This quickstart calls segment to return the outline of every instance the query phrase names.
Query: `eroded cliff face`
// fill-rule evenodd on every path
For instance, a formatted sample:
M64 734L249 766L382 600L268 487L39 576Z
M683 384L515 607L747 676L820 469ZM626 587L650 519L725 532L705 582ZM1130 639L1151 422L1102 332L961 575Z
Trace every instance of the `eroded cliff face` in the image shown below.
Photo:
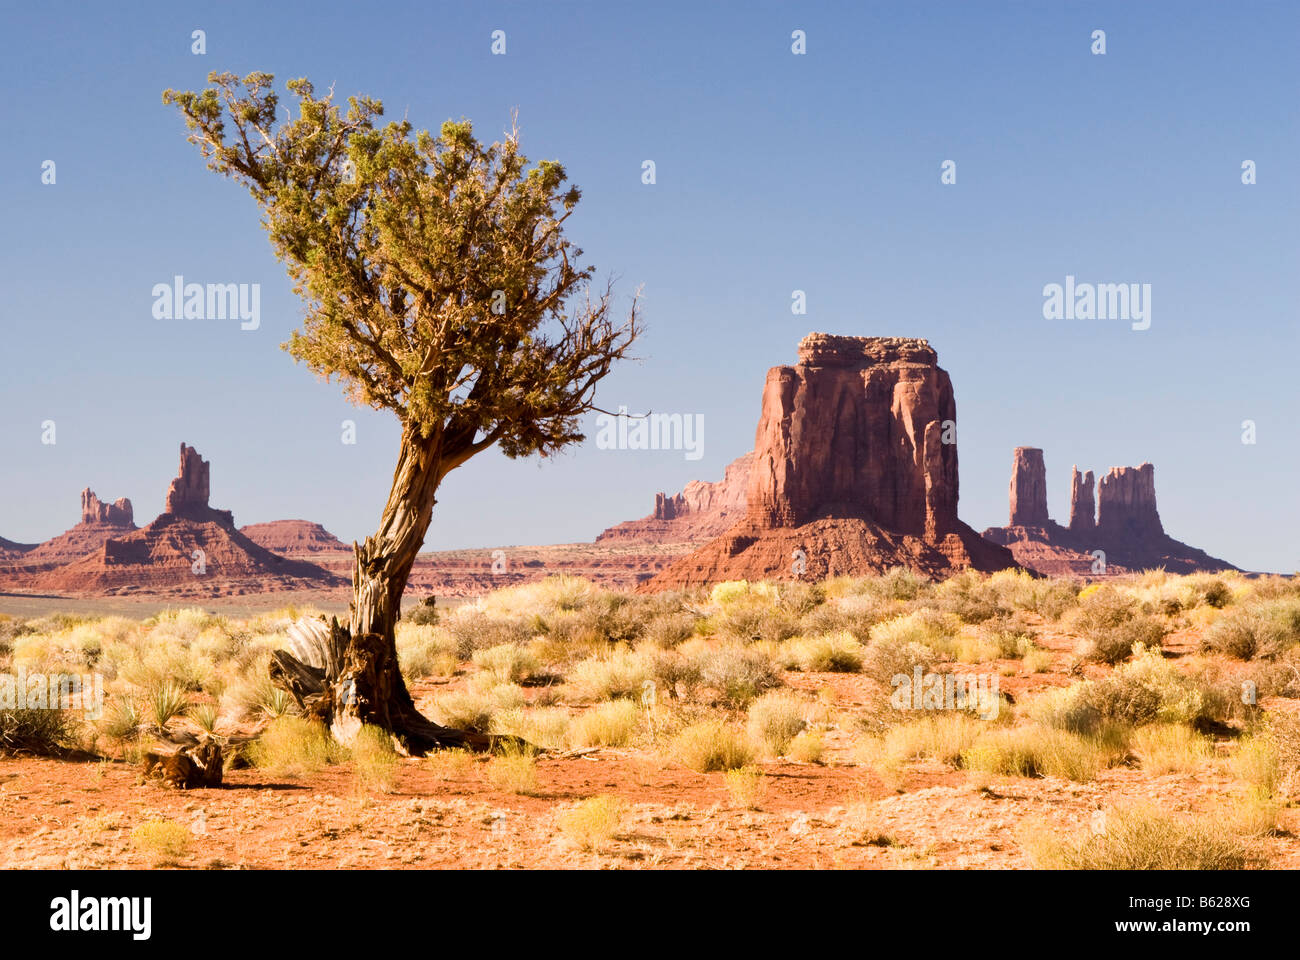
M767 374L755 444L755 461L748 498L747 519L760 528L796 527L826 516L867 519L897 532L924 537L942 536L956 524L957 456L953 391L947 373L938 367L936 354L925 340L905 338L859 338L811 334L800 343L797 365L775 367Z
M843 573L869 574L900 564L935 576L968 566L991 570L1015 565L1007 551L983 540L957 518L958 476L955 403L950 379L927 341L913 338L847 337L813 333L799 343L797 364L771 368L765 381L744 519L720 538L674 564L652 583L656 587L743 578L812 579Z
M81 494L81 524L105 524L124 527L133 527L133 506L128 498L120 498L112 503L103 503L90 488L85 488Z
M1157 537L1164 534L1157 508L1154 480L1154 467L1150 462L1137 467L1112 467L1098 484L1098 505L1097 528L1101 533L1116 536Z

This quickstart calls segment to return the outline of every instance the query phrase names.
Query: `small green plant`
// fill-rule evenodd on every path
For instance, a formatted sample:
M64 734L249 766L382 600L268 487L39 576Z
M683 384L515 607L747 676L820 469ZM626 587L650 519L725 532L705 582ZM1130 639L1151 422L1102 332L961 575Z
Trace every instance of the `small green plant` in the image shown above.
M189 712L189 717L198 725L200 729L209 734L215 733L219 717L219 708L214 704L206 703L193 706Z
M40 756L56 756L62 753L78 739L77 730L69 714L61 710L47 709L0 709L0 754L30 754Z
M151 719L162 730L172 718L184 714L188 704L188 695L181 686L168 680L157 684L149 691L147 701Z
M102 732L113 740L121 742L136 737L142 720L138 702L130 697L120 696L113 699L107 707L100 725Z

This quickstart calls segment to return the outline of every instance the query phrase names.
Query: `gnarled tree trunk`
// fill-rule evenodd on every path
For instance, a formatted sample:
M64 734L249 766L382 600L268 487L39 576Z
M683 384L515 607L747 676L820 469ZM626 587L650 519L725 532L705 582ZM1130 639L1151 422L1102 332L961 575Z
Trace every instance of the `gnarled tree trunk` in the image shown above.
M409 426L404 432L397 468L377 533L354 547L353 597L348 628L337 624L294 625L290 652L276 651L270 668L272 679L290 692L304 712L325 722L339 741L349 743L364 723L390 730L403 750L417 756L439 747L462 747L484 751L500 738L444 727L429 721L418 712L400 673L395 643L395 629L402 595L430 522L436 489L446 472L440 456L440 436L425 439Z

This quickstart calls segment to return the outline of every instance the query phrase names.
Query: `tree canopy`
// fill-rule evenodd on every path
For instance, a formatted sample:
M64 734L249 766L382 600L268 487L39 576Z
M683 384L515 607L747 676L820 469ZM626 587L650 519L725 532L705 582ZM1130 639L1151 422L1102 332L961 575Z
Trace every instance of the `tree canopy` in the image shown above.
M593 272L562 231L582 195L557 161L531 165L520 149L517 128L489 146L478 142L468 121L445 122L436 135L401 120L381 124L383 104L369 97L350 97L344 111L331 93L319 98L306 78L287 81L298 115L281 106L269 73L212 73L203 92L165 90L162 101L178 107L210 168L245 185L260 207L270 240L306 305L306 318L283 347L325 379L338 378L352 402L396 411L408 432L438 443L443 473L496 442L509 457L550 453L582 438L579 417L593 407L595 386L640 332L637 301L622 323L611 320L611 288L592 293Z

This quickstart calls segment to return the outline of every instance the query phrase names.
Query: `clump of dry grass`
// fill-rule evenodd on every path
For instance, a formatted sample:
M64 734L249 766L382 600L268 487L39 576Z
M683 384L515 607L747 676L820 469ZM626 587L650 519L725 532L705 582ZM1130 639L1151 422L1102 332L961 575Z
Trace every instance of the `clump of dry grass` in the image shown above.
M487 776L490 784L501 791L524 795L536 795L538 791L538 778L535 756L529 751L508 747L490 760L487 766Z
M1135 730L1131 739L1131 748L1140 761L1143 769L1155 775L1192 772L1200 768L1213 754L1212 746L1208 740L1185 725L1168 723L1146 725Z
M967 769L984 773L1027 777L1048 776L1080 781L1093 781L1099 771L1122 760L1125 751L1117 744L1094 736L1084 736L1048 727L1029 725L1015 728L988 731L962 752L960 761Z
M697 667L701 683L715 691L720 704L735 708L743 708L765 692L780 685L780 675L770 656L761 649L733 643L716 644L705 641L693 644L687 654Z
M673 758L699 773L736 769L751 763L754 758L753 751L743 735L723 722L715 720L705 720L688 726L678 733L670 746Z
M616 700L598 704L585 711L571 722L570 737L575 746L582 747L604 746L619 747L627 745L636 733L640 719L640 708L630 700Z
M745 809L758 810L766 794L767 783L764 772L759 768L748 765L727 770L724 775L729 794L736 805Z
M588 700L599 701L620 697L629 698L638 697L648 677L648 669L643 659L634 651L624 648L618 648L602 656L593 657L578 663L574 666L567 679L576 693Z
M799 763L821 763L825 749L823 739L820 733L810 730L803 730L791 740L786 752L789 759Z
M599 850L619 832L627 811L626 803L620 798L608 795L600 795L589 798L558 814L557 818L561 832L569 841L583 851Z
M1263 857L1251 826L1212 814L1184 818L1149 806L1137 805L1109 812L1104 817L1102 829L1092 831L1080 841L1070 841L1056 836L1041 826L1027 825L1020 830L1020 841L1034 866L1043 869L1096 870L1236 870L1263 866Z
M963 753L988 729L987 724L961 712L943 712L890 728L879 749L880 758L895 764L916 759L930 759L953 765L958 763Z
M382 793L392 792L399 758L393 746L391 737L386 731L371 725L362 725L350 747L350 754L359 785L363 788L376 790Z
M537 657L525 648L507 643L475 651L472 658L476 667L493 677L497 683L520 683L534 678L540 671L541 665Z
M474 754L464 749L457 748L433 751L425 759L427 767L436 779L443 781L468 779L473 772L476 761Z
M752 741L766 748L771 755L776 756L785 752L789 744L806 726L805 703L792 693L780 691L766 693L749 706L747 730Z
M844 630L839 632L792 638L784 646L784 658L790 667L805 672L856 672L861 669L864 659L864 647L851 632Z
M190 849L191 833L183 826L173 821L164 819L154 819L143 822L132 830L131 839L136 848L150 858L154 866L176 865Z
M274 775L302 775L320 771L326 764L337 763L345 753L332 738L323 724L297 717L281 717L271 722L257 740L248 745L247 756L254 765Z

